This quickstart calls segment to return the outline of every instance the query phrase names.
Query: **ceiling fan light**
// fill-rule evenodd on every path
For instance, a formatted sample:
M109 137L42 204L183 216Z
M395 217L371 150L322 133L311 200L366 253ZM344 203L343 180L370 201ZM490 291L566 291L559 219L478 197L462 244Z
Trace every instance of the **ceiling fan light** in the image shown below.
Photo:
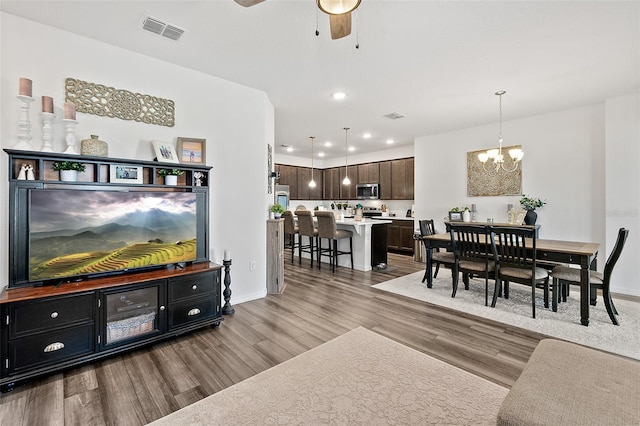
M321 10L325 13L332 15L340 15L352 12L359 6L361 0L317 0L317 4L320 10Z

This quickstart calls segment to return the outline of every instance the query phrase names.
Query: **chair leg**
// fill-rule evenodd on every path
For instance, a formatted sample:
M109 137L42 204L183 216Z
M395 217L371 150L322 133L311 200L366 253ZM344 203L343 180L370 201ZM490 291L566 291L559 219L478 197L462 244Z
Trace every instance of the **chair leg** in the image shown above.
M333 245L332 252L332 272L335 273L336 265L338 260L337 247L337 240L333 239L335 240L332 240L332 247Z
M353 244L351 236L349 239L350 245L350 255L351 269L354 269L353 254Z
M544 306L547 310L549 307L549 292L548 277L543 284L544 298Z
M321 269L321 265L322 247L322 238L318 237L318 248L317 255L318 269Z
M436 266L435 272L433 276L434 279L438 277L437 276L440 266L440 263L439 262L435 262L435 266ZM423 281L424 283L424 280Z
M618 321L615 315L617 315L617 311L614 306L613 303L609 289L605 286L603 289L603 296L606 309L609 316L611 320L614 325L619 325Z
M535 296L536 288L535 281L532 286L532 317L534 318L536 317L535 306Z
M500 280L496 276L495 282L494 293L492 302L491 307L494 308L496 304L498 295L502 294L502 285Z
M552 293L551 298L552 296L552 310L553 312L557 312L558 305L558 301L561 292L559 288L560 284L559 280L557 278L553 278L552 281L551 289Z
M299 235L298 255L299 257L299 265L301 265L302 259L302 251L303 235Z
M459 276L458 267L457 263L453 265L452 272L453 277L452 284L453 286L452 291L452 298L455 298L457 291Z

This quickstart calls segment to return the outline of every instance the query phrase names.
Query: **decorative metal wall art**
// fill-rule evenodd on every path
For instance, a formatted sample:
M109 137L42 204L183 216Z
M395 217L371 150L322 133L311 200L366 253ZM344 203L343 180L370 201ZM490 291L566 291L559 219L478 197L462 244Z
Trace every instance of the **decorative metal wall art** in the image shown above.
M486 152L486 150L475 151L467 152L467 196L497 196L518 195L522 195L522 162L516 171L508 172L500 169L496 172L495 165L492 169L493 162L489 161L486 164L484 169L478 158L478 153ZM516 146L502 147L506 169L511 169L513 166L513 161L508 154L508 149L521 148L520 144Z
M101 116L114 117L122 119L170 127L175 126L175 106L173 101L152 96L106 86L101 84L93 83L67 77L65 81L65 101L76 105L76 111Z

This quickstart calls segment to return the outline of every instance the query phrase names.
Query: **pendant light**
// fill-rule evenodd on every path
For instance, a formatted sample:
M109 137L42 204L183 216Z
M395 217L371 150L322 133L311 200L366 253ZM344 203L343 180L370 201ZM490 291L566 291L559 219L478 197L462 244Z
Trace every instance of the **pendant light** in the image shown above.
M351 182L348 176L348 166L347 168L348 162L348 132L349 128L345 126L344 131L345 129L345 177L343 180L343 185L350 185Z
M494 94L500 97L499 106L499 135L498 139L499 145L499 149L490 149L485 152L478 154L478 160L482 162L482 166L485 171L490 171L485 166L487 161L492 158L493 162L493 167L497 173L501 168L503 171L512 172L516 170L524 155L523 149L509 149L509 155L513 162L513 167L509 168L505 167L504 156L502 150L503 141L502 128L502 97L507 91L499 91Z
M308 184L309 188L314 188L316 187L316 183L313 178L314 166L313 159L314 161L314 154L313 149L314 141L315 137L310 137L311 141L311 179Z

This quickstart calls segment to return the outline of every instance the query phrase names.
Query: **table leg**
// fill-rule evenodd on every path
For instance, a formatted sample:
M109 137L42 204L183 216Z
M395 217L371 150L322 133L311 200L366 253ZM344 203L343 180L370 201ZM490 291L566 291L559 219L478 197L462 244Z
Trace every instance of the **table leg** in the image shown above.
M581 265L581 269L580 302L581 324L585 326L589 325L590 294L590 283L589 262Z
M433 277L432 264L432 249L428 246L427 246L425 252L426 250L426 266L425 277L427 280L427 286L428 288L432 288ZM423 277L423 281L424 283L424 279Z

